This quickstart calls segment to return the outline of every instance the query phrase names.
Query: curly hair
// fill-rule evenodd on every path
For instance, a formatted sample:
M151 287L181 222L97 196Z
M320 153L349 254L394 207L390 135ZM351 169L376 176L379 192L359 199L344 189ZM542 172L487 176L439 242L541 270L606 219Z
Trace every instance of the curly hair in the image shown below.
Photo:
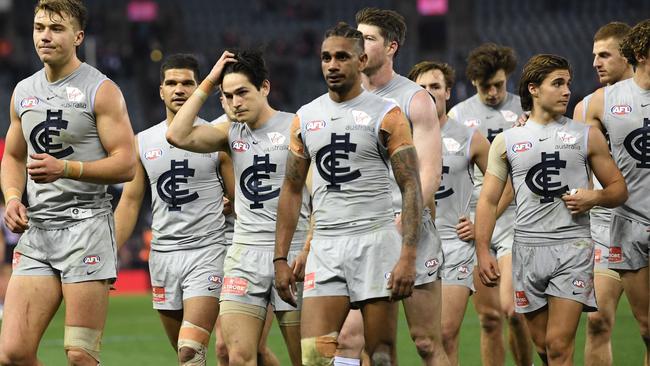
M540 85L549 74L557 70L568 70L570 74L572 73L571 66L567 59L560 56L549 54L538 54L529 59L524 68L519 83L519 93L522 109L526 111L532 110L533 104L533 99L528 89L529 84Z
M629 64L635 67L638 64L637 57L647 57L650 50L650 19L642 21L635 25L623 39L620 45L620 52L622 56L626 58Z
M486 82L496 74L498 70L503 69L507 75L511 74L514 70L517 64L517 60L513 48L502 46L492 43L487 43L478 47L471 51L467 59L466 77L472 81Z
M251 50L229 50L236 55L235 56L236 62L227 64L224 68L218 84L221 85L226 74L239 73L245 75L251 83L255 86L257 90L260 90L265 80L269 80L269 72L264 60L262 52L258 50L249 49Z
M407 76L410 80L414 81L421 75L429 71L434 70L440 70L443 75L445 80L445 84L446 88L451 89L455 82L455 71L452 66L446 63L437 62L433 61L422 61L412 67Z

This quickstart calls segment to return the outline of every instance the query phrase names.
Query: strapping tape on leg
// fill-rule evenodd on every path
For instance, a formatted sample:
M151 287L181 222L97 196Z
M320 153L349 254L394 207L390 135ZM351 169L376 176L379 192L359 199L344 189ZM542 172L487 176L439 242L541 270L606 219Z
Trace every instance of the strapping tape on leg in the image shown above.
M315 337L301 339L302 359L303 365L310 366L327 366L332 365L338 344L337 340L338 336L338 332L333 332L326 335Z
M210 337L210 331L196 325L188 321L183 321L179 333L179 337L177 347L179 353L182 347L188 348L194 351L194 355L192 359L186 361L181 364L183 366L206 366L206 357L207 347Z
M300 317L301 311L282 311L280 312L276 312L276 314L279 326L285 327L288 326L300 326Z
M81 349L100 363L100 350L101 346L102 330L83 327L65 326L64 331L64 349L67 351L71 349Z

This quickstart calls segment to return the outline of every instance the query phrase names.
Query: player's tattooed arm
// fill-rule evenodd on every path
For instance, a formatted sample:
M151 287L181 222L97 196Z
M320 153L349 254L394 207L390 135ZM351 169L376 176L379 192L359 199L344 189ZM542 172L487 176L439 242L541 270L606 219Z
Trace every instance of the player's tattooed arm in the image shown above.
M274 260L275 278L275 285L279 295L284 301L296 307L297 302L296 293L297 293L296 278L287 260L290 246L298 222L302 201L302 195L309 168L310 161L304 156L304 150L300 136L300 122L297 116L292 123L290 149L288 153L284 179L279 198L277 213Z
M409 246L416 246L418 242L423 204L418 166L418 157L414 147L404 147L392 155L390 160L394 176L402 194L402 202L403 202L401 215L403 244Z

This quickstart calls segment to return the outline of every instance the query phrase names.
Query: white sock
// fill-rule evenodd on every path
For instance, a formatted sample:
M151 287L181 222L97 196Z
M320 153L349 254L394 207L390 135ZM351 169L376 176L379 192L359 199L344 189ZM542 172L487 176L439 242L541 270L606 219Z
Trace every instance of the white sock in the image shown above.
M335 356L334 361L334 366L360 366L361 364L361 360L359 359L349 358L337 356Z

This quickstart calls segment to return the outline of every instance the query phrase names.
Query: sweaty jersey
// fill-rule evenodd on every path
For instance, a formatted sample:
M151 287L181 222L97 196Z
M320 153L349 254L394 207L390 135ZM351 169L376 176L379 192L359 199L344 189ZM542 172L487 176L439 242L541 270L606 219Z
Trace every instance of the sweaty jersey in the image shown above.
M459 218L463 216L470 217L470 201L473 190L473 175L474 165L471 161L471 156L470 152L471 142L475 129L467 127L449 118L441 128L442 144L443 173L440 186L435 195L436 205L436 214L435 223L442 240L456 240L458 237L455 226L459 223Z
M609 226L611 219L611 215L612 209L599 206L594 206L590 211L591 224L606 226ZM593 95L593 93L583 98L583 113L582 120L586 122L586 114L590 100ZM603 189L601 184L594 175L593 178L593 189Z
M641 89L632 78L618 82L604 88L604 104L602 124L609 134L612 155L626 181L629 195L628 200L622 205L614 209L615 214L650 225L650 196L648 188L650 184L650 90Z
M407 78L395 73L393 78L384 86L371 92L398 105L410 122L410 105L413 98L416 93L423 90L421 86ZM400 189L395 180L391 179L391 190L393 206L393 210L398 213L402 211L402 198ZM392 168L389 167L391 170L390 176L393 177Z
M350 100L340 103L334 102L327 93L304 106L297 113L300 123L300 136L304 149L304 157L310 159L313 165L312 188L314 224L314 238L325 237L338 237L344 235L356 235L393 226L393 212L390 186L391 182L387 152L381 143L379 137L380 126L389 110L397 108L395 104L364 90L360 95Z
M235 173L235 205L236 217L233 243L272 247L275 243L275 229L276 225L278 201L285 174L285 170L290 139L290 130L294 114L278 111L262 126L253 130L246 123L232 122L229 129L229 145ZM298 225L293 237L293 244L304 243L308 227L309 205L309 194L305 187Z
M503 133L506 154L515 192L516 208L515 231L515 242L533 244L556 242L590 237L589 214L572 215L561 198L562 195L569 193L571 189L588 188L589 182L588 149L588 136L589 126L562 117L556 121L543 125L529 120L524 127L509 129Z
M152 197L152 234L151 249L159 251L168 251L200 248L212 244L224 244L225 221L222 213L224 193L220 182L218 153L196 153L177 148L168 143L165 136L168 127L166 119L156 125L138 134L139 158L149 179ZM207 124L204 120L197 118L194 125Z
M82 161L92 161L105 158L107 154L100 141L96 124L94 105L97 89L108 78L90 65L82 63L76 70L64 78L52 83L48 81L44 69L23 80L16 86L14 94L14 108L21 121L22 130L28 149L27 154L46 153L58 159ZM79 220L105 214L111 212L110 196L107 192L107 185L84 182L63 178L51 183L37 184L27 177L27 186L30 222L35 226L51 229L65 227L76 224Z

